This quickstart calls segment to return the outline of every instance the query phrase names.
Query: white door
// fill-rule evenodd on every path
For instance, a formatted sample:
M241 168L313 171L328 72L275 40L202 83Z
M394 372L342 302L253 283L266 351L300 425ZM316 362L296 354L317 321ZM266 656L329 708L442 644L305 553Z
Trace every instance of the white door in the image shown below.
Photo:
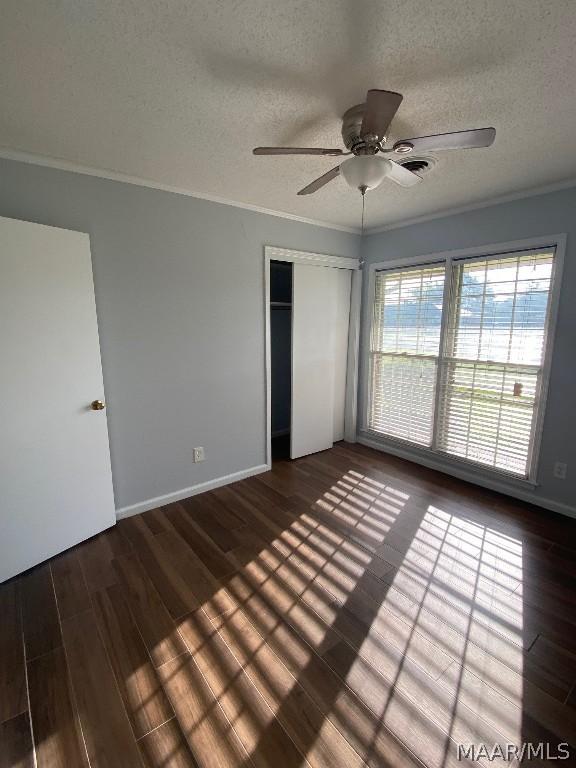
M293 325L292 350L291 459L330 448L335 440L342 439L344 428L344 408L349 317L351 272L343 269L294 263L293 274L292 321Z
M102 375L88 235L0 217L0 582L115 524L115 514L106 417L106 410L92 410L91 401L104 400Z

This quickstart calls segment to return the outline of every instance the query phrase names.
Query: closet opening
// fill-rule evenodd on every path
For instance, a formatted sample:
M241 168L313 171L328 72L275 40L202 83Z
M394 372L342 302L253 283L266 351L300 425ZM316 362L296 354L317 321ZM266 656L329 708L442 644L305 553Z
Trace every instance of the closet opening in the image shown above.
M353 440L356 426L355 402L359 316L358 311L361 285L357 259L295 251L272 246L265 246L264 258L265 370L266 396L266 467L286 458L292 460L329 449L346 435Z
M270 261L270 341L271 363L271 445L272 461L290 458L291 403L292 395L292 308L293 286L293 264L289 262Z

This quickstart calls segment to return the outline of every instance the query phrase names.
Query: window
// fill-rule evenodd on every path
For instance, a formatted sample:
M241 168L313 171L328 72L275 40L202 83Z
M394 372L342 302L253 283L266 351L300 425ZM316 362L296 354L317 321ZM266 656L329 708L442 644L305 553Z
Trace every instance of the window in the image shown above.
M371 352L371 388L370 429L422 445L430 445L432 440L435 391L438 372L439 349L445 266L432 266L376 273Z
M538 413L555 251L548 249L451 260L440 263L394 269L376 269L374 284L374 297L369 358L370 367L367 424L368 430L522 477L530 476L535 429Z

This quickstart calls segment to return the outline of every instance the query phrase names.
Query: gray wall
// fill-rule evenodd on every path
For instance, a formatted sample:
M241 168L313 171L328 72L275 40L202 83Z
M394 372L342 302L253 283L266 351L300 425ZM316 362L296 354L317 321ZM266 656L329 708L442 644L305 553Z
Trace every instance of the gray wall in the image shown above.
M265 463L265 422L263 267L263 245L268 244L303 250L358 257L359 236L162 191L12 161L0 160L0 215L90 233L117 509ZM192 464L192 447L205 446L206 463ZM99 393L87 393L88 401Z
M0 215L83 231L90 233L117 507L123 507L265 463L263 248L265 244L356 257L361 246L358 236L157 190L0 159ZM364 238L362 255L371 262L565 232L568 242L540 464L538 496L574 508L576 504L576 413L573 396L576 380L576 188L404 227ZM567 481L554 480L551 470L556 459L569 463ZM208 459L202 464L192 464L192 447L203 444ZM364 382L361 378L360 409L363 405Z
M368 263L421 255L450 250L563 233L568 235L548 400L546 409L537 487L534 492L536 497L570 507L576 513L576 410L575 406L576 384L576 188L520 200L391 230L365 237L362 246L362 255ZM568 462L568 477L564 481L553 478L553 465L556 460ZM359 412L364 412L366 382L361 376ZM365 360L365 349L362 345L361 360ZM366 330L364 317L362 339Z

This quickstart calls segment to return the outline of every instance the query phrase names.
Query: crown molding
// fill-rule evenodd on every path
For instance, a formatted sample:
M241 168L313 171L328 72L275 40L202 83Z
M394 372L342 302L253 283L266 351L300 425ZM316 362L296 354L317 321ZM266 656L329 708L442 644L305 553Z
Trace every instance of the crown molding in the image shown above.
M302 223L351 234L361 235L361 229L308 218L255 205L178 187L123 173L84 165L58 158L23 151L0 146L0 158L70 172L177 194ZM558 183L531 188L525 190L456 207L443 209L437 212L407 219L376 227L365 229L364 236L369 236L380 233L501 204L576 187L576 177Z
M518 200L537 196L576 187L576 177L557 183L533 188L492 198L463 206L445 209L437 212L407 219L386 225L376 227L365 230L364 236L367 236L405 227L476 210Z
M297 222L352 234L361 234L360 228L349 227L279 211L247 203L240 202L217 196L206 194L119 172L86 166L63 159L31 153L0 146L0 159L4 159L52 168L60 170L148 188L186 196L290 220Z

